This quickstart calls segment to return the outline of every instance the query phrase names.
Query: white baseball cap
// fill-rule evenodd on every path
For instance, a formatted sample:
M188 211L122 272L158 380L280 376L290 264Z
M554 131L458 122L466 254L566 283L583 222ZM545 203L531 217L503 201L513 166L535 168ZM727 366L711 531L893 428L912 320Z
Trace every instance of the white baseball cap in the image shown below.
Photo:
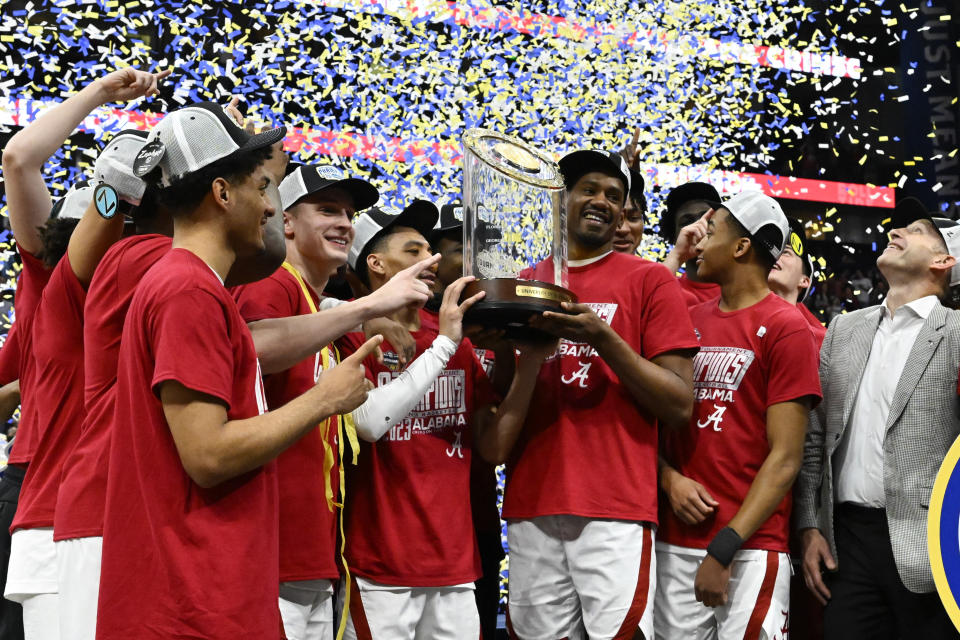
M121 131L110 139L98 156L94 165L93 174L95 182L104 182L115 188L120 198L129 202L134 205L139 205L146 187L146 183L133 173L133 163L137 155L143 147L148 138L148 132L132 129Z
M758 191L744 191L722 202L710 204L715 208L724 207L742 225L753 238L755 242L776 260L783 251L790 234L790 227L787 218L776 200ZM767 225L775 225L780 233L780 241L776 245L755 237L757 232Z
M94 185L92 185L85 179L74 184L66 193L66 194L55 203L51 211L51 218L70 219L80 219L93 200Z
M957 259L957 262L951 270L950 279L950 287L960 284L960 223L954 220L938 217L928 217L943 239L950 255Z
M347 177L340 168L330 165L299 165L289 171L279 186L279 190L283 210L288 209L307 196L327 188L336 187L342 189L351 196L356 210L364 210L374 205L379 199L379 191L371 184L362 179Z
M135 176L142 178L159 166L161 170L161 186L168 187L183 177L230 155L242 151L250 151L272 145L284 138L286 131L282 126L253 135L247 133L217 104L209 101L192 104L167 114L151 131L146 143L137 155L133 163L133 171Z

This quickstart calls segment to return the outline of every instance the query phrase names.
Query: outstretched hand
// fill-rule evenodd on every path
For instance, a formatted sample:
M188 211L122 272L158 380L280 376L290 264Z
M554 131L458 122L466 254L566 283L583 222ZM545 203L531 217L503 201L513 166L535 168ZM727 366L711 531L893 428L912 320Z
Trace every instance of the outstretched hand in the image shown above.
M472 276L465 276L450 284L445 290L442 303L439 312L439 333L448 337L455 343L459 344L463 337L463 317L468 309L485 296L485 292L481 291L460 303L459 301L464 288L469 283L476 279Z
M639 171L639 158L640 152L637 147L638 145L641 128L636 126L631 141L620 151L620 155L624 158L630 168Z
M674 250L678 255L680 265L693 258L697 255L696 247L707 234L708 222L714 214L714 209L709 209L696 221L682 228L679 232Z
M112 72L98 80L100 90L102 94L102 103L129 101L143 96L150 97L159 93L159 82L171 74L172 70L168 69L157 73L142 71L131 67Z

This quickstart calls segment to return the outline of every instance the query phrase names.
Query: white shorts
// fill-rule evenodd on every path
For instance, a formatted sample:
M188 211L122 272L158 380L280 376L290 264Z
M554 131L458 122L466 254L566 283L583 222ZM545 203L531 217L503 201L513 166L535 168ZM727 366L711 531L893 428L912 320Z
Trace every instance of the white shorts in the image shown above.
M333 612L333 583L329 580L310 580L306 581L285 582L280 584L279 607L287 640L332 640L335 634Z
M727 605L711 608L695 600L694 578L707 551L657 543L658 588L656 596L655 628L657 640L785 640L789 635L789 599L792 568L788 554L761 550L742 550L737 552L732 563Z
M653 528L638 522L602 520L565 515L508 521L509 569L508 625L512 636L525 640L556 640L560 638L633 638L638 627L647 639L652 637L654 594L656 587L656 560Z
M59 619L61 640L95 640L103 537L85 537L59 541L55 543L57 554L59 582Z
M58 570L56 549L53 540L53 527L18 529L12 535L10 557L4 595L7 599L21 603L28 597L40 594L53 594L58 592Z
M344 638L348 640L470 640L480 638L480 622L474 594L473 583L447 587L428 587L406 588L379 584L361 577L351 579L349 613Z

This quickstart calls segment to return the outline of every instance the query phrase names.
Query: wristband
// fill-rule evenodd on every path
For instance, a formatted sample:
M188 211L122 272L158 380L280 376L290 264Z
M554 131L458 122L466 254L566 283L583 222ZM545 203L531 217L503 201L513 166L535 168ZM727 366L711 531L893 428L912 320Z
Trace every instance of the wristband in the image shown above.
M736 531L729 527L726 527L719 531L707 547L707 553L719 562L723 567L728 567L732 561L736 552L739 550L743 543L742 539Z

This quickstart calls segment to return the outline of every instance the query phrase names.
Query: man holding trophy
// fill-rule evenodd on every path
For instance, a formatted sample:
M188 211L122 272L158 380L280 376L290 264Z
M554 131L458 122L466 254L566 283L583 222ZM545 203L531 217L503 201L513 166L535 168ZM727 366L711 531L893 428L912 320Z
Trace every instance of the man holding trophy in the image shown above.
M658 424L686 425L692 410L692 358L699 347L675 278L661 265L613 251L613 243L630 187L630 174L620 155L580 150L562 158L555 184L550 160L521 142L489 132L465 135L465 273L481 278L475 284L488 292L476 306L485 326L500 325L508 334L562 338L557 351L540 369L525 426L509 458L503 516L507 521L510 555L509 626L518 638L652 638L652 609L655 580L654 534L657 512L656 487ZM493 268L512 259L536 266L513 275ZM498 308L500 316L483 315L484 307ZM523 329L519 308L529 309Z

